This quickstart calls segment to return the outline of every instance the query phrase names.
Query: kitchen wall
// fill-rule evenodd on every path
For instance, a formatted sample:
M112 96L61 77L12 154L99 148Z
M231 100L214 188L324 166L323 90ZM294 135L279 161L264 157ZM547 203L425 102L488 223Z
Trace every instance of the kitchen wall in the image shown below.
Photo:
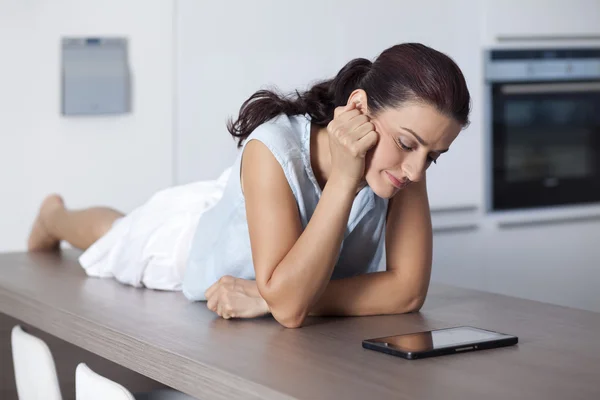
M93 205L107 205L128 212L158 189L171 185L173 181L173 49L173 2L159 0L101 1L59 0L55 1L41 0L14 1L0 0L0 48L3 52L0 67L0 179L2 183L0 203L0 251L24 250L28 233L39 204L46 194L56 192L63 194L68 206L77 208ZM121 116L64 118L60 113L60 37L71 36L123 36L129 39L130 61L133 77L133 113Z

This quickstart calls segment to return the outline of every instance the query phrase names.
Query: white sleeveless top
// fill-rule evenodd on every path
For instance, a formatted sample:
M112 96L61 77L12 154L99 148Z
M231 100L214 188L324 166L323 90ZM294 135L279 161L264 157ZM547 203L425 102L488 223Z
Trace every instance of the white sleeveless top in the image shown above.
M322 193L312 169L310 159L310 119L308 115L287 116L283 114L258 127L246 140L232 168L230 177L220 201L200 218L192 243L183 282L183 294L191 300L205 300L204 292L221 277L227 275L245 279L255 279L245 206L245 201L241 188L240 175L241 157L246 145L252 140L259 140L268 147L281 166L296 200L302 225L304 229L313 214ZM332 277L338 279L385 269L385 229L388 200L376 196L369 186L365 186L354 199L340 252Z

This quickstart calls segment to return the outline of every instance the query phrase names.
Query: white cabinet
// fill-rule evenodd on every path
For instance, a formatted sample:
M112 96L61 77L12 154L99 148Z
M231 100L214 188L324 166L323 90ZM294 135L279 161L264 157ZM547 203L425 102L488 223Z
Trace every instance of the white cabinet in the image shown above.
M598 246L599 218L584 222L575 220L549 221L538 224L512 224L502 227L488 217L484 217L475 229L462 229L434 232L434 245L432 281L524 298L577 308L600 312L600 295L598 289L600 278L600 246Z
M480 290L488 290L488 272L485 260L484 239L480 226L472 229L450 229L439 231L434 231L433 250L432 281Z
M487 290L530 299L600 312L600 295L598 289L600 278L600 246L598 246L598 233L600 229L600 222L593 220L583 222L564 221L548 224L499 228L489 236L485 244L488 280Z
M558 38L563 39L600 39L600 1L596 0L486 0L485 5L485 25L489 43L517 40L533 40Z

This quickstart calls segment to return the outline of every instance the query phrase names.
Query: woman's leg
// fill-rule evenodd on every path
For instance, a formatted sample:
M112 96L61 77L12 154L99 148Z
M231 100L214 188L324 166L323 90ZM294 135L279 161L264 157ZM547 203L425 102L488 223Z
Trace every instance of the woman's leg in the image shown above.
M28 242L28 251L45 251L58 249L61 240L65 240L74 247L84 250L89 247L109 230L115 220L125 215L113 209L102 207L96 207L79 210L69 210L65 208L63 199L57 195L50 195L43 201L37 218L33 226Z

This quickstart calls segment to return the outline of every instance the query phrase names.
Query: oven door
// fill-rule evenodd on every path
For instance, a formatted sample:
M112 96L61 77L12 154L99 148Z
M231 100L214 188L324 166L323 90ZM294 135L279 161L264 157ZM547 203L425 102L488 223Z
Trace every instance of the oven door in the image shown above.
M596 202L600 201L600 81L574 82L552 82L527 83L492 83L492 188L491 205L493 210L502 210Z

